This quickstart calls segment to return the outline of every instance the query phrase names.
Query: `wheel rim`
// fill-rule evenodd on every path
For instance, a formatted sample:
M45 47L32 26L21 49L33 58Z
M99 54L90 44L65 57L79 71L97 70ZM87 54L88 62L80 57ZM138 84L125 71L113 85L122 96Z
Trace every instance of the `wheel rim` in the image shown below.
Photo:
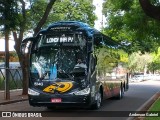
M120 99L122 96L122 90L120 88L119 97Z
M120 91L119 92L119 98L121 99L123 97L124 93L124 87L121 87Z

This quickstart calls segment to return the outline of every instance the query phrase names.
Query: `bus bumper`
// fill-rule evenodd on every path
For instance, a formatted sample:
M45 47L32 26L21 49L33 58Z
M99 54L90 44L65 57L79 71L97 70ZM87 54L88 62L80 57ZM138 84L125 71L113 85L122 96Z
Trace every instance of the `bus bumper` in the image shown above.
M41 107L39 106L54 107L85 107L83 108L88 107L91 105L91 99L90 95L43 95L35 96L29 95L29 102L31 106L37 106ZM56 99L57 100L61 100L59 101L55 101L57 102L53 101Z

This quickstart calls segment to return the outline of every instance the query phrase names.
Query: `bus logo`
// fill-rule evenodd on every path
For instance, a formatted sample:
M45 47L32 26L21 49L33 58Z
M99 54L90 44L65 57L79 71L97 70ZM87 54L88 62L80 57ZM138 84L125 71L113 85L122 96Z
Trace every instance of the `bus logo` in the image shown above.
M44 92L53 93L58 92L59 93L63 93L71 89L73 85L72 82L59 82L55 83L47 87L43 90Z

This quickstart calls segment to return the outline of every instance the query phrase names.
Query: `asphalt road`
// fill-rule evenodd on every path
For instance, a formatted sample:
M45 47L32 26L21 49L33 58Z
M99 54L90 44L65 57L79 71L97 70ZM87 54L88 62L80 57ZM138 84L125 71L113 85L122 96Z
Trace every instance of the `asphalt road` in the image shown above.
M27 101L16 103L5 105L1 105L0 107L0 111L17 111L21 113L22 112L29 111L34 112L38 112L42 113L42 117L43 116L43 112L45 112L44 116L54 116L56 115L58 116L54 117L54 120L74 120L72 119L80 120L84 119L91 120L116 120L125 120L129 117L127 116L123 116L122 114L124 113L125 115L129 113L131 111L135 111L138 109L148 100L156 93L160 91L160 81L143 81L145 82L131 83L130 82L130 87L128 91L125 94L124 98L120 100L112 99L110 99L103 101L103 105L100 109L95 111L91 111L83 109L71 109L73 108L66 109L50 110L44 107L33 107L28 104L28 101ZM16 118L12 118L12 120L23 120L20 118L15 117ZM37 118L39 120L45 120L46 118L44 117L40 118ZM51 117L47 117L47 119L48 120L53 120L53 118ZM29 120L35 120L36 118L29 118ZM115 117L111 117L107 116L110 115L110 114L114 116L115 114ZM116 117L117 115L119 116L120 114L124 117ZM3 118L5 120L10 118ZM27 119L28 120L28 118L23 118L23 119ZM70 115L67 117L65 116Z

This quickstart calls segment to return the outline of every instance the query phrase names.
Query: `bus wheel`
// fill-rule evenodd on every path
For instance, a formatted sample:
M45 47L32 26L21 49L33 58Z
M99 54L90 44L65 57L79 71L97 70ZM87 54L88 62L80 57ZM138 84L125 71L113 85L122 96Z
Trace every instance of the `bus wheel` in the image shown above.
M119 91L119 93L116 98L120 100L121 99L123 98L124 94L124 88L122 84L121 87Z
M102 101L102 95L100 90L97 94L97 98L96 103L91 106L91 109L99 109L101 107Z

